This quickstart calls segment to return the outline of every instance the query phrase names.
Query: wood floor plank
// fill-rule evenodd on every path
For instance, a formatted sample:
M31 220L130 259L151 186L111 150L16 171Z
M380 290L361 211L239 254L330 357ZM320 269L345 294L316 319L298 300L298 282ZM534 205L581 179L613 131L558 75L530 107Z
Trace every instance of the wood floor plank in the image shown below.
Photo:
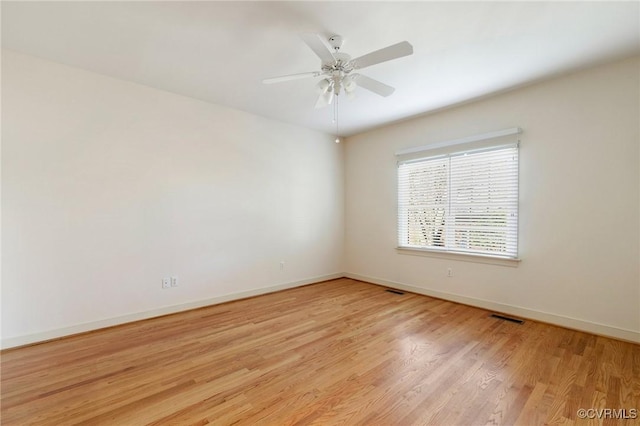
M275 424L452 425L486 424L495 425L582 424L625 425L640 424L638 419L579 419L578 409L640 410L640 346L531 321L519 325L490 317L487 311L410 293L402 295L387 292L382 287L348 279L339 279L88 333L31 346L1 352L0 418L3 425L136 425Z

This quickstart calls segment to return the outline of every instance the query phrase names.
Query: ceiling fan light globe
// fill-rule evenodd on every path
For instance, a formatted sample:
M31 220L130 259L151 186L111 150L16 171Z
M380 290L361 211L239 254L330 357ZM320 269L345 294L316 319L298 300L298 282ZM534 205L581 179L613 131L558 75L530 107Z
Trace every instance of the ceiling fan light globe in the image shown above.
M321 95L326 93L329 89L330 88L330 84L329 80L325 79L323 79L317 84L316 88L316 92Z
M342 82L339 80L335 81L334 82L334 88L333 92L338 96L342 88Z
M325 98L327 105L330 105L332 103L334 96L334 92L332 91L327 91L324 96L325 96Z
M345 92L349 93L355 90L357 86L354 80L349 77L345 77L344 81L343 79L343 84L345 91Z

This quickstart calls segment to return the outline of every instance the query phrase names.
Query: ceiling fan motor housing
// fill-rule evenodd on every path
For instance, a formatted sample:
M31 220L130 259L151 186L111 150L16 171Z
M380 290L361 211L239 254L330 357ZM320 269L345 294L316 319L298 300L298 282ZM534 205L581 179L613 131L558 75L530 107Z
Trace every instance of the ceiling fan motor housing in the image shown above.
M342 75L347 74L353 70L353 64L351 64L351 56L345 53L340 52L336 51L337 52L333 53L334 61L322 63L321 67L322 71L326 74L330 74L335 76L338 73Z

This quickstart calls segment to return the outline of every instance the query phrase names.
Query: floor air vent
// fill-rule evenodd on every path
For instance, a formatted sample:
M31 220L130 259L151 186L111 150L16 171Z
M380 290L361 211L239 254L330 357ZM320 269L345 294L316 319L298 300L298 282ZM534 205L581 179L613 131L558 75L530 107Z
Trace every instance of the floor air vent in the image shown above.
M519 324L523 324L524 322L523 320L509 317L497 314L491 314L490 316L494 318L500 319L512 322Z
M398 290L392 289L387 289L384 291L400 295L404 295L404 292Z

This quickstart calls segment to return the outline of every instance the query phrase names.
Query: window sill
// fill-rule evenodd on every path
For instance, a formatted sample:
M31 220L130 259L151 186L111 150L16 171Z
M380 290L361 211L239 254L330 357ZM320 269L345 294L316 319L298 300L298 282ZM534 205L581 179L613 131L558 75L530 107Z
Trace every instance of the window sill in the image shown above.
M405 247L396 247L397 254L420 256L462 261L495 265L513 267L517 267L522 259L516 258L508 258L496 256L485 255L465 253L461 252L445 251L415 248Z

